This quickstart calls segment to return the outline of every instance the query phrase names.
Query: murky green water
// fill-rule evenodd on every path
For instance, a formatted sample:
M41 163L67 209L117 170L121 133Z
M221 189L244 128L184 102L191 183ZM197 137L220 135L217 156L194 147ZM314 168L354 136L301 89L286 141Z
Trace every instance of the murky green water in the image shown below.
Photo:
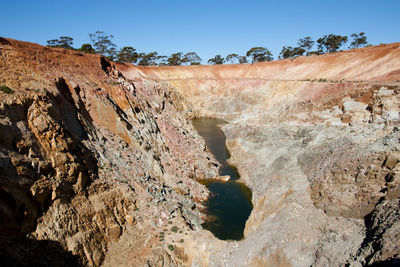
M224 240L239 240L243 238L244 227L247 220L253 207L251 201L252 194L250 189L243 184L235 181L240 178L237 169L227 163L229 156L225 143L226 139L222 131L217 124L224 124L223 120L204 118L198 118L191 121L198 132L205 140L207 146L222 166L219 171L219 175L228 175L232 178L227 182L222 182L211 179L204 180L202 183L207 186L210 192L210 196L205 204L207 217L206 221L202 226L213 233L218 238Z

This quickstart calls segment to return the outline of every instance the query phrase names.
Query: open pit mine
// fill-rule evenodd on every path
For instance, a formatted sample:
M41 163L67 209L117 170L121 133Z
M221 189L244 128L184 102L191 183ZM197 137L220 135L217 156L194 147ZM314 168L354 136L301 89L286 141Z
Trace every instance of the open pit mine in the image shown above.
M0 37L0 266L379 266L400 264L400 42L328 54L254 64L164 67L144 67L112 62L101 56L8 39ZM246 204L235 204L232 217L245 205L241 226L232 230L224 208L215 210L211 200L217 196L225 197L228 191L215 191L213 186L226 188L229 184L237 187ZM193 125L200 118L211 118L218 122L212 131L220 131L229 153L222 161L203 131Z

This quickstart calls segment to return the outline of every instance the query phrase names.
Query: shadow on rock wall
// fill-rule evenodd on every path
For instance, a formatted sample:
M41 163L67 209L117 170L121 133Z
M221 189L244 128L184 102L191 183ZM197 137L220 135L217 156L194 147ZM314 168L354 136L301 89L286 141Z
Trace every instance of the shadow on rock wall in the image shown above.
M77 266L83 266L80 261L78 256L74 256L71 252L65 251L58 242L47 240L34 240L26 238L19 239L0 240L0 266L57 266L61 267L66 266L70 267Z

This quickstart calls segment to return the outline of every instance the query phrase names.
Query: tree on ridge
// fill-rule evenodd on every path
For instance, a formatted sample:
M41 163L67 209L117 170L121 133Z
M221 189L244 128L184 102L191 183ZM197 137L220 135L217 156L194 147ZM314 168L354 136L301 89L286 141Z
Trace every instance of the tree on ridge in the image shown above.
M71 49L75 49L72 47L73 43L73 38L66 36L62 36L58 39L47 40L48 45L47 46L51 47L60 48Z
M191 64L189 65L200 65L202 60L198 55L196 52L189 52L185 54L184 57L187 60L185 61Z
M254 47L247 51L246 56L252 58L252 63L262 62L267 61L271 61L273 60L273 56L271 52L271 51L264 47Z
M351 34L351 36L353 39L353 40L350 45L350 48L357 48L362 47L367 45L367 37L366 37L364 32L362 32L358 34L355 33Z
M292 58L304 55L304 54L306 51L306 50L300 47L295 47L287 46L289 47L284 46L281 51L279 57L280 58L284 58L284 59L288 58Z
M174 53L169 57L168 57L167 61L167 65L172 66L178 66L183 64L181 63L187 62L187 58L184 57L182 52L176 52L178 53Z
M120 62L131 63L133 64L137 62L139 57L139 55L136 51L136 49L130 46L125 46L118 52L117 57L117 61Z
M111 40L113 37L113 35L107 35L102 31L97 31L93 34L89 34L89 36L93 45L94 50L95 49L96 53L100 54L106 57L111 60L115 60L115 59L117 55L116 46Z
M215 57L208 60L208 63L211 64L223 64L224 62L224 58L220 55L216 55Z
M304 49L304 53L305 52L307 56L313 46L315 42L313 41L311 37L308 36L300 39L299 39L297 44L299 48Z
M90 54L94 54L95 52L95 51L91 44L85 43L86 44L82 44L81 48L78 49L78 51L79 51Z
M238 64L236 63L242 64L247 63L247 58L245 56L241 56L235 53L234 53L227 55L225 59L225 62L229 62L231 64Z
M157 65L157 61L164 56L158 56L158 53L155 51L148 53L140 53L139 56L139 60L138 65L145 66L153 66Z
M238 61L238 59L239 55L235 53L234 53L227 55L225 59L225 62L228 62L232 64L235 64L236 60Z
M317 40L318 45L318 49L324 52L325 52L329 53L338 51L342 45L343 45L348 41L348 37L339 35L329 34L330 35L325 35Z

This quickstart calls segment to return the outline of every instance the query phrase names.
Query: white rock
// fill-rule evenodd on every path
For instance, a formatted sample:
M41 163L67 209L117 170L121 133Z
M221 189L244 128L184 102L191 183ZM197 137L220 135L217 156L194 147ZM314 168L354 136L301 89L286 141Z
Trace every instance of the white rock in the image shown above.
M345 112L349 111L354 112L360 112L365 111L368 105L364 103L355 101L354 100L350 100L343 103L343 107Z
M333 106L333 110L332 113L336 115L340 115L343 114L342 110L340 110L338 106Z
M392 96L394 94L394 90L389 90L384 87L381 87L378 92L377 95L378 96Z
M394 110L390 110L385 112L382 114L382 117L385 119L383 120L390 121L396 121L400 119L400 116L398 111Z

